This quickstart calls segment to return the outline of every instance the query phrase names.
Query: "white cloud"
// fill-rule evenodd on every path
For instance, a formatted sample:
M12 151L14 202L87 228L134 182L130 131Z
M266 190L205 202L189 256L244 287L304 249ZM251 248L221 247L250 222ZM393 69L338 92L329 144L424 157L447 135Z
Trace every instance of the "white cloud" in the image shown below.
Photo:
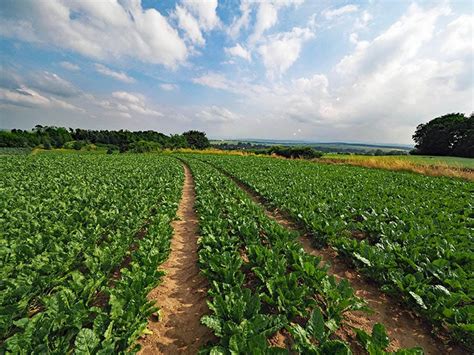
M329 20L333 19L333 18L358 11L358 7L359 6L350 4L351 5L346 5L338 8L332 9L328 9L324 11L322 13L325 18Z
M189 12L186 8L183 7L176 4L175 15L177 18L179 27L184 31L191 42L200 45L204 45L205 41L201 32L199 23Z
M448 24L446 30L442 35L445 36L444 44L442 49L449 57L470 55L472 57L474 50L474 43L473 39L474 27L474 15L462 15L457 18Z
M227 54L234 57L239 57L249 61L251 60L251 55L249 51L244 48L239 44L236 45L236 46L228 48L225 48L225 50L226 54Z
M73 84L56 74L46 71L38 72L31 74L21 81L27 81L29 85L44 92L55 95L65 97L71 97L76 96L80 94L80 90L76 88Z
M262 95L247 96L246 101L248 106L258 107L276 122L284 122L285 118L300 124L304 124L309 134L322 134L326 132L334 139L349 139L356 137L359 141L376 139L380 142L400 142L400 136L406 144L418 123L448 112L471 112L473 108L472 97L472 51L467 50L472 47L470 36L456 34L459 28L448 25L445 31L439 31L438 20L451 12L442 5L425 10L413 4L401 18L371 41L360 42L355 34L352 38L356 46L353 52L342 59L336 67L336 78L337 86L330 84L327 76L319 75L293 80L289 86L278 87ZM449 41L453 41L455 48L461 48L463 53L471 53L463 56L459 54L453 59L443 47L449 48ZM454 39L451 31L455 31Z
M411 5L407 13L385 31L370 42L357 42L355 52L344 57L338 64L336 68L339 73L346 75L361 75L378 71L383 67L397 67L402 62L406 61L415 57L421 46L432 39L436 22L440 16L449 14L449 9L443 6L436 7L429 10L425 11L416 5Z
M155 110L149 107L144 96L140 94L136 93L132 93L123 91L112 92L112 98L108 100L104 100L99 103L100 106L110 111L115 112L122 112L124 117L128 117L128 115L137 114L148 116L160 117L164 115L160 112Z
M295 27L291 32L285 32L274 35L268 37L268 41L259 47L258 50L263 59L263 62L267 71L267 76L271 78L275 76L279 76L288 70L299 57L303 43L313 37L315 34L308 29Z
M104 65L97 63L95 63L95 70L99 73L103 75L108 76L116 80L118 80L127 83L134 83L135 79L127 75L125 72L121 71L115 71L109 68Z
M256 43L260 41L261 38L266 31L274 26L278 21L278 12L280 8L290 6L297 6L303 3L305 0L270 0L268 1L263 1L259 2L259 4L256 16L256 21L254 27L254 31L248 40L249 44L252 46Z
M232 24L228 27L227 32L229 36L233 39L237 38L239 35L241 30L247 28L249 24L250 16L252 10L250 0L241 0L240 7L241 17L234 17Z
M110 59L134 58L143 62L159 64L172 68L185 61L188 54L186 46L175 29L171 27L166 18L154 9L143 9L139 0L131 0L119 2L110 0L98 1L79 1L65 2L58 0L43 1L27 0L19 2L15 0L3 0L2 5L0 35L35 43L50 47L52 46L77 52L85 56L103 60Z
M65 69L72 71L80 71L80 67L77 65L73 63L67 61L63 61L58 64Z
M240 117L236 114L223 107L219 107L214 105L204 109L196 114L197 117L204 122L209 123L228 123L236 120Z
M210 87L216 89L228 89L230 86L230 84L226 77L221 74L212 72L203 75L192 79L193 82L201 85Z
M173 91L178 89L178 85L174 84L166 83L162 84L160 84L160 88L166 91Z
M199 26L206 31L208 31L220 26L220 21L216 11L218 5L218 1L216 0L196 1L198 0L184 0L183 4L191 13L197 17L199 22Z
M0 88L0 102L5 104L9 104L15 106L33 108L48 108L52 109L56 108L68 110L79 111L85 111L71 104L59 99L53 97L49 97L45 96L34 90L25 86L23 86L14 90L4 89L6 88Z
M373 19L373 17L369 12L365 10L361 15L356 21L354 27L356 29L364 29L368 26L369 22Z

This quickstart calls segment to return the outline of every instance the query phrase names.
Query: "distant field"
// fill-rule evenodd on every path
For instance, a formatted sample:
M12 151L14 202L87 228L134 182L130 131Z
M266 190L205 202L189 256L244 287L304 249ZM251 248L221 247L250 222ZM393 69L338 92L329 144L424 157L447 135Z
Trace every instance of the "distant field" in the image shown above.
M323 155L323 159L331 159L352 160L350 161L358 160L362 161L366 160L371 159L390 162L399 160L406 161L426 166L445 166L453 168L470 169L474 169L474 159L470 158L452 157L430 156L414 156L410 155L390 156L374 156L331 154Z

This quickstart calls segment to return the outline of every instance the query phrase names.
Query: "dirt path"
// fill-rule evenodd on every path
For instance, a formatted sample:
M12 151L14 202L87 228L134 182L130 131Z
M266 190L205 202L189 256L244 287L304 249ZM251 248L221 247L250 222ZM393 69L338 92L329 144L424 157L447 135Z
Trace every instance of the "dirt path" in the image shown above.
M177 213L179 220L173 222L174 235L171 244L171 252L168 260L160 268L166 272L164 280L158 287L152 290L148 296L149 300L155 300L160 308L160 319L156 321L150 321L147 328L154 333L141 338L139 342L142 346L141 354L196 354L201 346L205 345L209 340L213 339L211 331L200 323L200 318L209 311L206 303L207 293L207 280L199 274L197 248L197 236L198 220L194 209L195 195L193 178L188 167L184 164L185 178L181 200Z
M262 206L267 216L274 220L284 227L300 234L299 240L304 250L309 254L319 256L323 262L329 265L329 273L333 275L338 279L345 278L349 281L357 296L365 299L374 313L369 315L364 312L346 312L346 322L350 325L364 330L370 333L374 324L383 323L391 340L388 351L394 351L400 348L407 348L419 346L424 349L425 354L466 354L462 349L446 345L439 339L432 336L429 325L414 314L400 305L393 299L382 292L374 285L367 281L355 270L339 259L336 251L331 248L317 249L312 246L311 238L299 226L278 210L270 209L262 197L236 178L219 169L239 186L253 201ZM355 333L348 327L337 334L342 338L350 343L354 344Z

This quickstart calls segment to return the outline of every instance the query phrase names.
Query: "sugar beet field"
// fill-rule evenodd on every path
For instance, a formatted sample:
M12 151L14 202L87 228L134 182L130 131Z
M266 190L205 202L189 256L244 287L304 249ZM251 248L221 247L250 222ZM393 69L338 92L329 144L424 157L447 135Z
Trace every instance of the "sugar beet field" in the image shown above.
M471 353L474 349L474 182L456 179L357 167L263 157L182 153L101 155L97 154L47 153L32 155L0 155L0 334L0 353L100 354L141 352L145 354L207 353L214 354L420 354Z

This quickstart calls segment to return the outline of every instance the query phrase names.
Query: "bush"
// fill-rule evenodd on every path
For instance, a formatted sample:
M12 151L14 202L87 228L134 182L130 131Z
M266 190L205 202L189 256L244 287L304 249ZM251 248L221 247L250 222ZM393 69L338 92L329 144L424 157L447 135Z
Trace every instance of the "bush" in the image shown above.
M289 158L299 158L310 159L319 158L324 154L310 147L294 147L274 146L276 147L269 148L268 151L269 154L273 154L284 157Z
M133 143L129 146L129 150L132 152L137 153L144 153L161 150L162 146L158 143L154 142L143 141L140 141Z
M113 150L110 148L109 148L106 153L107 154L113 154Z
M83 145L80 141L75 141L72 146L74 150L81 150L81 149Z

